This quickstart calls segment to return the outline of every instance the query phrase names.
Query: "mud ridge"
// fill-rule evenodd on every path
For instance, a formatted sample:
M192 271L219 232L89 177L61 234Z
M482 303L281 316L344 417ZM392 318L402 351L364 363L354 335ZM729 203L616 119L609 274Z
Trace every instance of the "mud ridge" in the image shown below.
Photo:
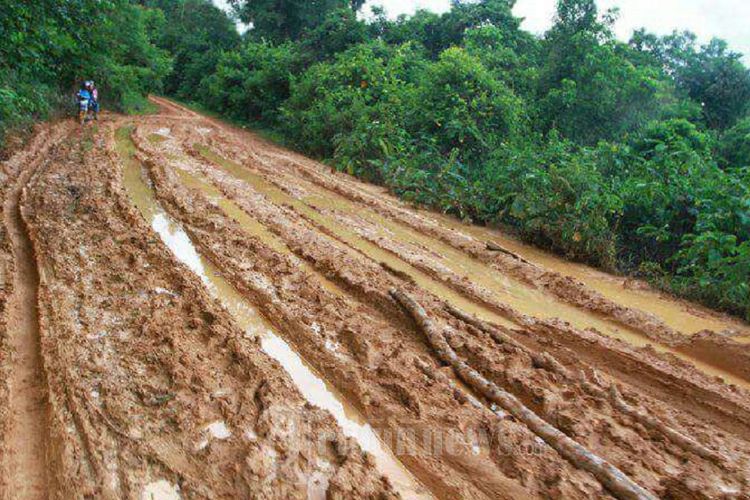
M675 331L654 315L635 309L619 305L581 283L558 273L543 269L517 256L493 250L498 244L483 242L454 230L446 230L434 221L400 207L401 202L382 196L375 196L362 187L359 182L341 174L332 174L327 168L319 166L308 160L256 140L265 146L265 151L261 148L248 150L247 161L270 168L269 159L290 169L298 175L321 187L355 202L362 203L393 220L429 235L462 251L504 273L547 292L561 300L643 333L650 339L671 347L692 357L721 368L739 377L750 380L750 347L737 343L729 336L714 332L706 332L690 335ZM212 139L212 145L227 147L227 139Z
M405 367L416 367L418 371L406 376L407 380L424 380L424 375L435 383L446 383L448 392L469 407L481 410L482 420L496 414L475 406L470 393L455 390L456 385L438 376L423 336L404 323L387 297L389 287L400 282L429 303L431 312L439 314L444 306L429 295L383 270L376 262L362 260L361 254L339 246L338 267L330 270L322 257L313 257L317 248L325 255L330 235L314 235L315 227L301 223L298 213L271 203L247 186L237 191L211 177L239 206L257 216L288 243L306 233L311 238L289 246L290 251L303 245L311 263L331 277L345 278L388 322L407 336L392 348L382 342L395 334L382 327L350 327L359 333L352 335L342 330L341 318L331 317L331 311L340 311L346 318L357 317L339 302L332 308L321 308L330 298L308 277L296 273L294 264L246 234L198 189L182 187L179 172L186 169L198 174L207 172L179 147L181 129L162 130L168 139L151 144L146 137L164 125L140 126L136 136L161 198L177 218L181 219L204 251L210 252L229 280L281 322L305 318L303 328L288 327L285 332L322 373L344 386L339 388L362 407L365 414L372 416L374 409L378 385L388 386L382 375L403 372ZM510 356L489 340L476 341L473 334L464 327L450 342L488 377L509 388L526 403L539 410L546 420L561 424L567 433L573 432L647 483L650 490L664 494L684 487L684 479L707 467L722 475L729 484L744 484L736 472L724 471L710 460L691 456L689 452L643 435L637 419L623 419L609 402L571 398L571 392L579 393L578 385L545 379L530 356L518 352ZM716 443L709 426L720 423L733 431L743 421L739 413L724 417L710 404L697 411L684 402L677 411L670 410L675 390L699 391L685 381L695 376L672 370L672 365L641 351L627 351L611 339L562 327L552 322L533 322L511 334L537 347L548 337L557 337L561 331L572 340L569 346L587 353L589 341L600 345L600 355L586 358L616 380L632 385L623 394L644 404L652 414L676 420L680 434L696 434L713 449L724 450L741 463L746 452L742 439ZM399 385L386 387L387 395L424 421L438 418L434 403L425 402L425 393L415 388L405 391ZM509 463L522 465L529 475L540 458L506 454L500 456L490 447L493 462L507 475ZM556 352L572 372L584 368L569 348L546 341L544 349ZM628 436L625 446L613 436L603 447L600 418L605 418ZM652 368L653 378L640 376L638 365L650 369L651 362L675 376L663 389L650 387L665 375ZM396 352L403 353L385 372L380 361L375 379L368 372L373 363ZM652 463L681 464L682 474L654 472ZM637 387L665 403L637 397L631 387ZM714 400L726 404L733 393L720 390ZM633 469L631 453L636 449L643 456ZM613 360L607 356L621 357L616 370L608 369ZM368 389L366 398L351 387ZM388 405L393 419L398 406ZM357 372L362 382L351 384ZM555 487L569 488L567 480ZM709 483L700 481L704 488L712 488ZM571 478L579 474L568 469ZM361 339L355 345L351 338ZM334 351L327 347L333 341ZM607 405L603 414L601 404Z
M390 293L412 316L429 340L430 344L442 361L449 364L465 382L476 389L488 399L496 403L522 422L575 466L590 472L619 499L651 499L655 497L635 483L621 471L604 460L584 448L554 427L547 423L526 407L513 395L498 388L457 356L441 332L436 329L422 307L412 298L401 290L393 288Z

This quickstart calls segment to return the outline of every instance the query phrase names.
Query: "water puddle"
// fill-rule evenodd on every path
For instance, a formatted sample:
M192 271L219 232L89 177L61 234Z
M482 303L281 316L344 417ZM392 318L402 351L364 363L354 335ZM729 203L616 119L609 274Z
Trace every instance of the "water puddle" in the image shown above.
M186 187L198 190L212 203L217 206L228 216L237 222L245 233L256 237L278 253L292 257L297 265L309 275L314 277L323 288L332 293L343 297L346 293L337 285L320 273L313 267L305 261L297 257L287 246L283 241L243 210L236 204L227 198L210 182L181 168L174 169L181 181Z
M124 127L117 131L117 148L122 157L124 165L123 182L131 200L165 244L179 260L197 274L212 296L217 297L248 336L260 338L262 350L281 364L302 394L309 402L330 412L334 417L345 435L356 440L362 448L374 456L379 471L390 479L395 488L406 498L432 498L429 492L417 482L410 473L381 441L373 429L360 414L339 395L337 391L319 376L312 367L295 352L286 341L274 333L273 329L251 304L224 279L213 265L199 254L185 231L159 206L152 188L146 182L142 166L134 157L134 146L130 137L132 129Z
M278 205L289 205L317 224L326 228L349 246L358 250L376 262L385 263L393 269L412 278L417 285L450 302L457 307L482 319L507 326L515 326L510 321L498 314L472 301L431 276L360 236L356 231L323 214L303 201L291 196L264 178L235 163L217 155L207 148L196 144L196 149L210 161L221 166L226 173L243 181Z
M303 200L291 196L274 184L248 169L215 153L206 147L196 143L195 148L208 160L218 165L228 174L243 181L275 203L290 205L315 222L331 231L350 246L359 250L374 260L387 263L391 267L412 277L418 285L456 306L485 320L512 327L516 325L485 307L474 302L389 252L372 243L347 226L320 212L315 207L337 210L368 219L377 227L384 228L401 241L429 249L442 255L440 262L460 276L464 276L494 293L496 300L507 303L521 312L534 317L562 319L581 329L592 328L612 337L621 339L636 347L652 346L658 351L672 354L694 365L698 370L733 384L750 389L750 382L719 368L661 344L656 343L640 332L586 312L540 291L504 276L500 272L435 238L421 234L408 227L384 217L370 209L353 203L342 196L299 179L307 191L318 193Z
M533 263L561 274L572 277L617 303L653 314L677 331L688 335L704 330L719 332L727 330L740 332L741 336L737 340L742 342L750 336L750 326L737 319L720 315L696 305L696 312L688 310L688 306L680 301L671 299L652 290L635 288L624 288L623 279L598 270L584 264L567 261L557 256L521 242L504 234L499 230L463 223L452 217L431 212L420 212L424 215L438 221L443 225L471 236L481 241L493 241Z

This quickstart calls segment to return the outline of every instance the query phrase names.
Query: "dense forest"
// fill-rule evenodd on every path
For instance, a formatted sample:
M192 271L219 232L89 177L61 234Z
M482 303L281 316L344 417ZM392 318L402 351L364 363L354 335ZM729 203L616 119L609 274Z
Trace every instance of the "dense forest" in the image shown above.
M689 31L660 37L640 29L626 44L613 36L618 11L599 12L594 0L559 0L553 26L540 38L522 30L512 11L514 0L455 1L451 10L441 15L425 11L391 20L381 10L365 18L360 0L233 0L235 17L253 27L240 36L233 20L206 0L42 0L33 2L5 2L0 12L0 136L65 108L78 80L94 77L103 93L105 106L130 113L147 110L146 92L164 93L234 120L270 131L295 148L354 175L385 186L404 199L477 222L510 227L524 239L579 261L647 278L657 286L750 319L750 74L739 55L717 38L702 46Z

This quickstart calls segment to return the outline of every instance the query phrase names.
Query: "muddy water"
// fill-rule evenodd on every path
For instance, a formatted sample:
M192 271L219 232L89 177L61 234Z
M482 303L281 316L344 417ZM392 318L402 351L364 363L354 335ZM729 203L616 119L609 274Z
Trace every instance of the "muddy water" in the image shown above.
M278 336L253 306L224 279L213 265L199 254L185 231L160 206L151 187L147 183L143 168L133 155L134 146L130 138L130 129L120 128L117 134L117 145L124 162L123 183L133 203L177 259L198 275L210 293L222 303L249 338L259 338L262 350L280 363L305 398L311 403L330 412L341 427L345 435L356 440L362 448L374 456L379 471L387 477L404 498L433 498L430 494L410 473L381 441L373 429L356 410L343 399L332 386L318 376L314 369L293 350L288 343Z
M604 333L635 343L641 342L642 335L626 327L591 314L563 302L535 288L515 280L445 243L383 216L370 209L359 206L341 196L331 192L320 192L320 188L309 184L304 188L317 193L304 199L305 202L325 210L341 211L347 214L355 214L380 229L378 236L393 239L403 244L418 248L428 249L436 262L456 275L470 279L473 283L488 291L493 301L506 304L523 313L538 318L560 318L581 329L594 328Z
M224 171L233 177L243 181L278 205L289 205L317 224L325 228L349 246L358 250L377 262L384 263L396 270L409 276L421 287L450 302L457 307L485 320L508 326L514 326L511 322L495 312L475 303L449 287L391 253L381 248L362 237L354 230L330 217L326 216L304 201L291 196L264 178L233 162L226 160L204 147L196 145L201 154L214 163L220 165Z
M204 194L209 201L220 208L225 214L237 222L245 233L256 237L280 254L293 258L296 264L328 291L337 295L344 296L345 292L336 284L321 274L304 260L297 258L282 240L272 233L264 226L223 195L218 189L205 179L177 167L176 171L182 182L186 186L197 190Z
M422 215L437 220L443 225L474 237L482 241L493 241L514 252L533 263L561 274L573 277L613 301L629 307L654 314L672 328L684 334L690 334L703 330L711 330L715 332L730 331L739 333L741 337L750 338L750 325L733 318L721 315L697 305L690 304L667 297L652 290L624 287L625 279L602 272L585 265L567 261L559 257L521 242L504 234L498 230L464 223L450 216L421 211Z
M374 225L385 230L379 236L398 239L402 242L429 249L430 253L438 256L440 263L460 276L465 276L494 294L496 300L507 303L522 312L531 316L545 318L560 318L579 328L594 328L605 334L625 341L637 347L651 345L658 351L672 354L694 365L698 370L733 384L750 389L750 383L726 371L661 344L655 343L642 333L565 303L545 293L502 275L496 270L435 238L419 233L413 229L389 219L361 205L352 202L344 197L301 179L294 180L306 190L313 194L304 199L295 198L261 176L238 164L222 157L203 145L195 144L196 149L207 159L220 166L226 173L245 182L277 204L287 204L335 234L349 245L356 248L375 260L385 262L392 267L411 276L418 285L460 308L486 320L514 327L511 322L483 306L472 301L440 282L362 237L358 233L329 216L323 214L317 209L336 210L367 219Z

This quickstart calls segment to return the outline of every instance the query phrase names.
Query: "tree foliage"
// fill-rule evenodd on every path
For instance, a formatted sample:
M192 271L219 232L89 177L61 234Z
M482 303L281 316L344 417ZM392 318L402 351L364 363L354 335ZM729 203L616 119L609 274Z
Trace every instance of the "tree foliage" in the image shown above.
M169 51L173 58L173 71L164 79L164 90L168 93L184 98L191 96L193 91L200 85L202 79L215 71L218 60L222 53L238 46L240 37L234 24L224 12L207 0L144 0L143 4L151 8L160 10L164 15L164 22L156 23L150 26L149 34L156 45L162 49Z
M11 128L48 115L53 109L71 105L70 97L66 99L65 94L71 95L82 79L96 79L103 97L110 106L121 109L135 109L143 105L143 93L161 89L163 78L171 71L171 59L168 54L154 45L149 35L149 26L163 24L165 20L161 11L144 8L127 0L42 0L33 2L5 2L0 10L0 143L4 132Z
M716 38L700 48L696 48L696 36L689 32L675 32L661 39L640 29L634 34L631 45L650 58L650 62L661 66L666 73L672 76L679 90L687 97L700 105L703 111L703 117L709 127L723 130L732 126L750 111L750 72L741 61L741 54L729 50L725 41Z
M274 42L281 42L292 39L298 39L302 33L323 23L329 13L336 10L347 8L358 9L364 2L356 0L231 0L241 20L246 23L251 23L253 27L253 34Z

